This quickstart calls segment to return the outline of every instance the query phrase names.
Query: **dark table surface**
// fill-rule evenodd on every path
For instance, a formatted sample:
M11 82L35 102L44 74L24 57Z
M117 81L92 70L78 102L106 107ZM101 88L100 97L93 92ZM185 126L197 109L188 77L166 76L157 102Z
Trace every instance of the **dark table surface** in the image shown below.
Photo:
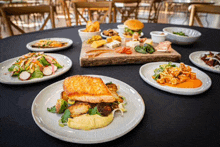
M139 75L139 69L142 65L122 65L112 66L92 67L82 68L79 64L79 58L81 47L81 41L78 35L78 29L85 26L79 27L62 28L37 32L11 37L0 40L0 62L28 53L26 48L26 44L34 40L49 37L63 37L72 39L74 43L69 49L56 52L68 56L73 62L72 68L66 73L56 78L44 82L27 85L10 85L0 84L0 135L0 146L89 146L196 146L219 146L220 140L220 78L219 74L206 71L202 69L212 80L212 85L209 90L200 95L192 96L182 96L169 93L159 90L149 85L143 81ZM109 76L120 80L128 84L137 90L142 97L146 105L146 109L144 117L137 127L125 135L115 140L105 143L89 145L85 145L65 142L55 138L43 132L35 123L32 117L31 110L32 102L38 93L47 86L65 78L76 74L92 74ZM189 54L195 51L220 51L220 30L195 27L191 27L203 33L198 41L192 45L188 46L184 46L172 45L173 48L179 52L182 56L181 62L193 66L189 59ZM161 30L165 27L175 26L174 25L164 24L145 24L143 31L146 37L150 38L150 31L154 31ZM117 28L117 24L102 24L101 29Z

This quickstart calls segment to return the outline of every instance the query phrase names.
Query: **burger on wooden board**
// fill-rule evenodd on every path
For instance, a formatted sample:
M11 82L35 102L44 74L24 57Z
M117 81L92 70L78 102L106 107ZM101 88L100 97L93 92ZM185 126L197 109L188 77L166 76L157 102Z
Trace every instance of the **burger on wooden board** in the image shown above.
M125 25L124 36L128 38L131 38L136 31L140 36L143 28L144 28L144 24L140 21L135 19L130 19L126 21L125 20L124 25Z

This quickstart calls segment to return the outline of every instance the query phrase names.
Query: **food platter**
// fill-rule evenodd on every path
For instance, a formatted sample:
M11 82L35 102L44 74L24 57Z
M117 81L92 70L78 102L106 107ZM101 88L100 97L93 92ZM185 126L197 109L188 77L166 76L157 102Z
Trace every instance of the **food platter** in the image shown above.
M47 111L47 107L52 106L60 98L60 94L63 90L63 80L57 82L43 89L35 98L32 104L32 115L35 122L44 132L54 137L68 142L88 144L99 143L110 141L120 137L124 135L136 127L142 119L144 115L145 111L145 106L144 102L142 98L136 90L127 84L119 80L105 76L95 75L87 75L89 76L100 77L105 83L110 82L114 83L120 87L119 94L125 96L127 103L126 107L127 111L122 117L119 113L115 113L114 119L112 123L106 127L98 129L88 131L72 129L68 127L60 127L58 124L58 120L60 119L60 115L55 115Z
M204 62L200 59L202 55L208 53L208 51L196 51L198 52L194 52L189 55L189 58L192 63L201 68L205 70L210 71L215 73L219 73L220 75L220 68L219 70L209 66L204 63L206 62ZM212 53L216 54L219 52L211 51Z
M119 33L120 37L124 38L123 37L123 36L124 35L120 34L119 29L115 28L116 29L111 29L117 31ZM102 33L104 32L101 32L101 36L104 38L107 38L111 36L107 36ZM144 35L144 33L142 31L140 37L143 37Z
M154 70L160 66L158 65L167 64L169 63L167 62L152 62L154 63L149 63L142 66L141 67L139 71L139 73L142 79L146 82L152 86L161 90L175 94L184 95L196 95L204 92L209 89L212 83L212 82L209 76L203 72L199 70L196 68L189 66L192 68L192 72L195 72L197 76L197 78L201 80L203 84L202 85L201 87L195 88L178 88L166 86L163 86L157 83L152 77L154 74ZM177 66L181 65L178 63L173 63L176 64Z
M42 52L49 52L61 50L65 49L69 47L73 44L73 41L71 39L65 38L46 38L37 40L31 42L26 45L27 49L31 51ZM41 40L50 40L63 42L67 42L67 45L63 46L64 47L49 48L38 48L32 47L32 45L40 41Z
M20 80L16 77L11 77L10 73L8 72L8 68L17 60L21 57L16 57L5 61L1 63L0 64L0 83L9 84L17 85L24 84L28 84L40 82L48 80L54 78L63 74L68 71L71 67L72 65L72 61L66 56L59 54L46 54L55 58L63 67L63 68L57 70L54 75L46 76L45 76L42 78L37 78L25 81L22 81Z
M93 50L95 50L90 46L92 45L85 43L87 42L83 42L82 45L82 47L80 55L80 66L84 67L85 66L93 66L112 65L132 64L141 64L149 62L162 61L173 61L171 62L177 61L181 59L181 55L175 50L173 49L172 48L170 53L159 52L157 51L152 54L141 54L134 51L136 50L132 49L133 53L129 55L130 54L120 54L115 52L111 52L105 53L93 58L90 58L87 53L88 51ZM110 49L105 46L97 48L100 50L107 50ZM154 47L158 45L159 44L153 44ZM125 46L125 43L122 43L122 46Z

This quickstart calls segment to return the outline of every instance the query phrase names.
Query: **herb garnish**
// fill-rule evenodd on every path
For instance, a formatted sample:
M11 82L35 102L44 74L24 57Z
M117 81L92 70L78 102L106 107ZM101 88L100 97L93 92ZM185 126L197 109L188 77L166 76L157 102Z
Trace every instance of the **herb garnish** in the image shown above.
M50 108L47 108L47 112L48 111L52 113L56 113L56 107L54 106Z
M89 115L93 115L97 114L101 116L101 115L98 111L97 105L96 107L92 108L94 109L89 108L89 112L88 110Z
M68 119L68 117L69 119L71 114L69 110L70 109L66 109L64 113L61 118L61 122L63 123L67 123Z
M157 80L160 76L161 71L162 72L167 68L172 67L176 67L176 65L174 64L172 64L172 62L167 63L169 64L160 65L159 68L155 69L154 72L156 74L153 75L154 79L155 80Z

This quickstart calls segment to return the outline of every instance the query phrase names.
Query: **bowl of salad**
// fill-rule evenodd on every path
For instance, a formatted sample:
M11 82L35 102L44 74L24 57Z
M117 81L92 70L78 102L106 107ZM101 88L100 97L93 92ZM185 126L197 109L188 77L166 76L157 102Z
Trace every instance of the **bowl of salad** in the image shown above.
M166 39L170 41L175 44L182 45L188 45L193 43L197 41L201 35L202 34L198 31L193 29L178 27L167 27L163 29L164 32L169 34L166 37Z

